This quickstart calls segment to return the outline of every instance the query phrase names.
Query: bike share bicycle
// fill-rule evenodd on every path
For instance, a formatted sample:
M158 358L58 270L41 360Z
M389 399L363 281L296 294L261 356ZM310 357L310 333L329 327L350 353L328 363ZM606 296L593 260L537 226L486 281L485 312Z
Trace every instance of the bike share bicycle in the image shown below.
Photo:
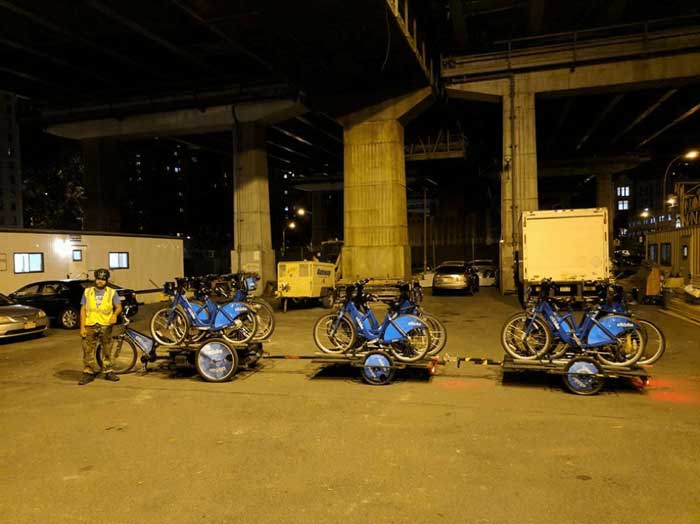
M504 362L504 370L544 368L550 372L562 372L565 385L572 391L579 394L595 394L602 388L606 376L641 376L633 366L643 355L646 338L641 326L635 319L613 312L602 314L600 306L587 309L580 322L576 322L572 310L562 314L554 300L550 298L551 280L545 279L540 285L540 292L535 305L524 312L516 313L505 324L501 333L501 340L504 350L512 360ZM570 357L557 361L565 356Z
M257 318L252 308L241 302L231 302L218 306L211 298L210 281L202 278L178 278L173 282L166 282L164 286L164 294L174 297L171 305L158 311L153 316L150 324L151 336L162 346L175 346L183 343L194 342L201 339L200 331L219 336L233 344L244 344L252 341L257 329ZM206 298L203 305L190 303L186 295L187 290L205 287L202 293Z
M317 347L324 353L346 357L352 361L362 360L362 379L371 384L387 384L393 379L396 368L418 363L424 359L431 346L431 330L426 321L415 315L399 312L396 307L389 310L380 324L367 304L375 297L362 292L369 279L362 279L346 287L344 300L337 313L323 315L315 324L313 336Z

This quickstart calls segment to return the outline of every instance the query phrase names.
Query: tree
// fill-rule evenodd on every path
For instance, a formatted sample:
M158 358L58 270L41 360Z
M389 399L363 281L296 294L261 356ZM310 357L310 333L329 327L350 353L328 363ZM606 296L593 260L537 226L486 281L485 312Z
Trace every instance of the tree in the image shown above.
M22 174L24 222L27 227L49 229L81 229L84 217L83 203L85 199L85 190L82 183L85 166L81 155L74 154L51 163L46 167L25 166Z

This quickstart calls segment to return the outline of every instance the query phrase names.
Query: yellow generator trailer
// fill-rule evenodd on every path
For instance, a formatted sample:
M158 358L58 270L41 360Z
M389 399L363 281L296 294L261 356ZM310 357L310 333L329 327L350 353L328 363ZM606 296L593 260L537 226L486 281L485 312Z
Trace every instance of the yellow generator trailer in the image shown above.
M310 299L320 300L322 306L326 308L332 308L335 299L336 265L332 263L313 261L287 261L278 263L278 273L277 278L278 286L277 293L282 301L283 308L286 312L288 300L299 302Z

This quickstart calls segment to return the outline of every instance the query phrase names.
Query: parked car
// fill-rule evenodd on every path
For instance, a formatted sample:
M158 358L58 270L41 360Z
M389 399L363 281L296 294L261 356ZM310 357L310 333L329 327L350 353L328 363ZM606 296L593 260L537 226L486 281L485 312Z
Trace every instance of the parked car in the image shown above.
M81 298L86 288L94 285L94 281L88 280L52 280L38 282L27 285L19 289L10 295L10 299L17 303L42 309L53 320L66 329L74 329L79 327L79 315ZM133 316L139 310L135 292L130 289L125 289L113 282L109 282L108 286L116 290L119 296L123 306L131 306L129 314Z
M497 276L498 272L497 267L491 259L479 259L475 260L472 260L466 263L475 268L479 276L479 280L480 286L497 286Z
M15 303L7 296L0 294L0 339L24 335L40 333L44 332L49 326L49 319L44 311L36 308Z
M455 264L451 262L436 267L432 288L434 297L444 291L464 291L469 294L473 294L479 291L479 277L476 271L473 267L463 263L459 264Z

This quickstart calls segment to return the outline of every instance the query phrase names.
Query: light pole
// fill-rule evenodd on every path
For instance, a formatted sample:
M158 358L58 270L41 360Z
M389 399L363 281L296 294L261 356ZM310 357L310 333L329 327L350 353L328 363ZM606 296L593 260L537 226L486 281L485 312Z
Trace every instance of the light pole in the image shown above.
M286 245L286 232L289 228L289 230L294 230L296 227L296 223L293 221L291 221L286 224L285 225L282 232L282 238L281 255L283 256L285 255Z
M693 160L697 159L700 154L699 150L690 150L686 152L673 158L668 165L665 171L663 182L663 209L665 209L665 205L670 203L669 201L667 189L667 180L668 174L672 165L678 160L682 158L688 160ZM671 205L675 205L675 198L673 202Z

